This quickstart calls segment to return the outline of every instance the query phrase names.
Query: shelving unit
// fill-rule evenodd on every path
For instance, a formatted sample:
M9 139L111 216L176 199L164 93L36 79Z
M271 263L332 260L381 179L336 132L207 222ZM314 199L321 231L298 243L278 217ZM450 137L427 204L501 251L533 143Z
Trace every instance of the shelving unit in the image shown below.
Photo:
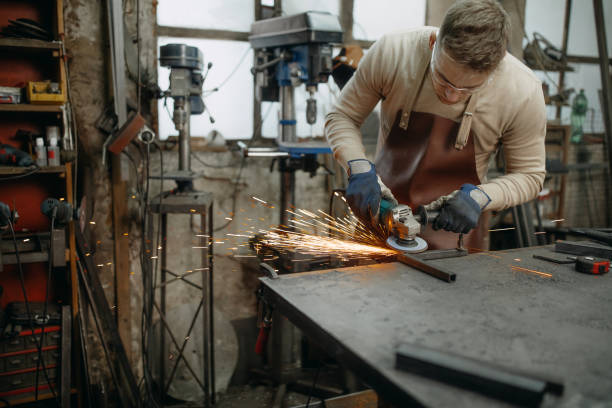
M53 383L56 394L62 406L78 405L80 378L77 345L72 345L72 339L78 339L78 328L72 323L78 311L75 227L72 223L49 234L49 221L40 211L41 202L48 197L68 201L74 208L73 165L69 162L59 166L36 168L13 167L0 165L0 200L18 211L20 217L15 225L21 245L27 238L45 235L47 243L51 236L53 241L62 243L61 257L54 252L53 257L45 254L45 248L42 244L21 259L22 270L29 302L41 302L46 298L47 270L52 259L52 273L49 303L71 305L71 312L65 306L62 317L62 340L58 348L61 358L50 360L60 368ZM0 86L23 86L29 81L40 81L49 80L59 83L61 91L66 94L66 74L63 61L63 0L40 1L36 0L8 0L0 3L0 27L7 25L8 21L23 17L36 21L53 33L54 41L46 41L24 38L0 38L0 80ZM24 95L21 104L0 104L0 143L7 143L28 153L27 140L18 140L14 136L19 128L35 134L45 135L45 126L60 126L60 136L63 130L69 124L63 123L62 105L40 104L29 104ZM23 294L18 281L21 277L15 264L15 254L7 254L0 278L0 286L4 287L4 294L0 301L2 307L11 302L23 302ZM18 391L10 389L6 381L0 387L0 397L14 406L35 402L34 385L29 390L24 382ZM12 377L13 372L3 365L5 360L0 360L1 381ZM53 399L54 395L48 389L39 389L38 400ZM0 358L7 358L6 348L0 343ZM2 240L13 242L10 234L2 234ZM26 355L32 348L27 342L23 345ZM44 378L39 380L39 386L48 384ZM31 367L20 368L26 371L37 370ZM2 245L4 252L9 245Z

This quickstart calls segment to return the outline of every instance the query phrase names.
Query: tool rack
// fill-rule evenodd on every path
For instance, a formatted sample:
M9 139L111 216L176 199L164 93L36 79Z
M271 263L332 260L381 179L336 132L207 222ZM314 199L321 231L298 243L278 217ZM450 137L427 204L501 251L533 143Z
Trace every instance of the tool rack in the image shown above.
M41 201L50 196L73 204L73 167L71 162L64 165L41 168L35 171L29 168L0 165L0 200L20 214L14 228L29 302L42 302L45 298L48 262L53 263L49 304L59 305L61 320L59 324L34 326L35 332L25 325L12 338L0 338L0 397L12 407L36 401L33 381L38 359L37 345L43 331L45 332L42 356L55 392L50 392L45 376L40 375L37 400L57 399L60 406L70 406L78 389L79 375L70 375L78 365L72 354L73 320L78 310L74 224L49 232L49 222L40 209ZM28 81L51 80L60 84L61 95L67 94L62 40L64 32L62 0L54 0L46 2L8 0L0 3L0 27L6 27L11 19L26 18L36 21L52 32L53 42L26 38L0 37L0 86L25 86ZM19 104L0 104L0 141L30 153L26 141L13 139L18 128L44 135L45 126L58 125L62 132L67 125L64 121L63 104L29 104L24 93ZM0 284L4 289L0 304L3 310L10 302L24 302L19 279L16 256L10 231L0 231ZM54 244L52 259L48 255L50 236Z

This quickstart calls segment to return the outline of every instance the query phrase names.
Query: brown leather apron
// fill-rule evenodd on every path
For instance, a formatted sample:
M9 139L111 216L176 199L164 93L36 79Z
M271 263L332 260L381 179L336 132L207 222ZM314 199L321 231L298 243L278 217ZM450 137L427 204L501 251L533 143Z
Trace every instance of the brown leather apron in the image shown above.
M384 184L389 187L399 203L407 204L412 208L429 203L460 188L463 183L480 184L476 169L473 132L470 130L472 113L476 98L472 96L464 114L460 130L460 124L448 119L430 113L412 112L408 115L399 111L390 132L377 154L376 169ZM457 244L458 234L445 231L435 231L429 226L419 235L428 242L430 249L440 249L455 248ZM488 212L481 215L478 226L464 236L464 245L469 249L488 249Z

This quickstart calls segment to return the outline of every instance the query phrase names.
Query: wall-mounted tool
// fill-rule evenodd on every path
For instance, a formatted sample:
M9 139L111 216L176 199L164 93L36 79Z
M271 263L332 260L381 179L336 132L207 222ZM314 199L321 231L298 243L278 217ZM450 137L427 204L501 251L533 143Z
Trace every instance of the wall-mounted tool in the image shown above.
M0 144L0 165L26 167L30 166L34 164L32 157L27 153L23 151L6 144Z
M55 225L59 227L67 225L70 221L74 219L78 219L76 212L73 208L71 204L65 201L60 201L54 198L46 198L41 204L41 212L48 217L55 219Z

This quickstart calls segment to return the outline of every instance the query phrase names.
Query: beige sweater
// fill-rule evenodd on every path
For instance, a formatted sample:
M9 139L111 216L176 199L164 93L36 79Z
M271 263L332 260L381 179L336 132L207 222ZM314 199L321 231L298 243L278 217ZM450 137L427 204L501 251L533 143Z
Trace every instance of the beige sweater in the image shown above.
M507 54L494 74L492 81L479 92L471 127L475 135L475 159L477 171L481 183L479 187L493 199L486 209L499 210L528 201L536 197L542 186L545 174L545 151L546 113L541 83L528 68L511 55ZM348 160L366 158L359 129L362 123L380 100L381 102L381 118L378 139L378 150L382 146L399 111L410 112L414 110L434 113L456 121L460 121L465 104L448 107L439 102L433 91L433 87L424 81L432 81L428 75L431 52L429 45L429 35L437 29L433 27L424 27L383 36L373 45L361 62L355 74L343 89L337 104L326 117L325 132L335 157L346 170ZM506 175L490 180L486 178L489 160L501 143L504 147Z

